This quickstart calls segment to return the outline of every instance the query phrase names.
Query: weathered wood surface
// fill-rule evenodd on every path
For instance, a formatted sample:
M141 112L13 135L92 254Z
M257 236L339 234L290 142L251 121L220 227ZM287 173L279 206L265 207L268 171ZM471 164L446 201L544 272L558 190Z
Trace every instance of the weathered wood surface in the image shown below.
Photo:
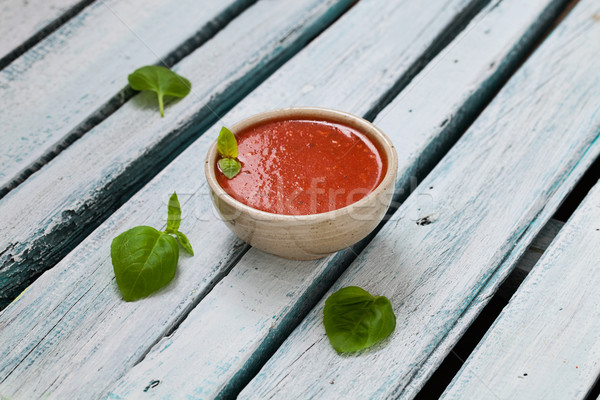
M302 262L282 259L251 249L233 269L198 305L172 336L164 339L111 390L112 398L167 398L171 395L211 397L215 392L227 397L235 395L276 349L279 344L327 289L354 256L352 249L318 261ZM518 63L536 36L558 11L560 2L543 1L529 2L526 8L520 1L506 0L500 4L492 4L473 20L448 48L432 61L375 121L391 137L399 151L401 172L398 184L399 189L409 187L413 176L422 174L424 169L447 144L448 140L460 133L460 127L468 122L468 115L474 115L511 67ZM369 398L369 394L343 394L317 395L313 392L316 398ZM419 206L427 207L432 197L418 194ZM305 398L306 394L282 392L284 398ZM267 394L248 391L248 396L258 398ZM415 206L412 224L420 217ZM161 383L144 391L153 380Z
M351 4L351 0L304 1L286 5L265 1L258 4L242 18L238 18L212 39L178 64L174 68L193 83L193 91L185 100L168 105L164 119L157 113L156 98L152 93L140 93L32 176L27 181L0 200L0 219L11 228L0 231L0 308L6 307L40 272L51 267L122 203L122 198L148 180L170 159L178 148L204 131L216 118L212 110L226 107L281 63L282 59L296 52Z
M126 95L127 75L140 66L174 58L176 51L185 53L210 36L221 26L254 0L208 0L200 2L193 0L133 0L129 1L107 0L94 3L37 45L18 58L0 72L0 143L0 197L63 148L121 105Z
M76 393L83 397L96 397L142 358L155 343L174 328L220 279L225 275L247 249L214 215L203 173L204 156L219 130L215 126L210 135L203 135L189 148L55 267L44 274L20 297L0 314L0 394L34 397L45 395L60 398ZM225 120L231 123L240 117L279 105L310 104L333 106L363 115L380 104L381 98L399 81L408 81L416 64L427 61L425 57L437 47L440 35L449 36L454 25L472 9L473 3L467 0L433 1L425 8L403 3L371 1L360 2L275 74ZM110 240L124 230L139 224L158 226L165 223L166 199L176 189L183 204L184 218L181 229L186 232L196 249L202 249L195 258L180 258L177 276L168 287L147 299L133 303L123 302L116 286L109 255Z
M564 227L523 284L463 366L442 397L446 399L466 399L470 398L487 399L584 399L600 374L600 341L598 337L600 330L600 268L600 187L598 183Z
M372 293L388 296L393 304L398 323L395 332L381 345L359 355L340 357L329 344L322 323L323 300L312 311L241 394L239 398L412 398L462 334L563 199L600 152L600 74L600 58L588 56L600 53L600 25L596 20L600 6L596 0L582 0L552 34L514 76L442 161L398 210L395 222L386 224L370 244L349 267L327 294L349 285L358 285ZM428 225L415 224L414 214L431 217ZM419 202L422 195L429 195L432 201L428 210ZM271 292L264 299L271 301Z
M0 50L0 69L4 66L24 49L64 22L94 0L4 0L0 6Z

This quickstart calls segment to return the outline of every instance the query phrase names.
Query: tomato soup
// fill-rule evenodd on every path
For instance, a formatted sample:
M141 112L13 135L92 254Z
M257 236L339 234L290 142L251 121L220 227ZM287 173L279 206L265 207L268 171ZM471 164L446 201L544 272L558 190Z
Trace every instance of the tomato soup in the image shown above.
M360 200L376 188L383 179L387 168L387 161L373 141L356 129L337 123L315 120L274 120L252 126L236 134L239 152L238 160L243 164L240 173L232 179L228 179L215 164L217 179L221 187L235 199L253 208L271 213L293 215L317 214L341 208Z

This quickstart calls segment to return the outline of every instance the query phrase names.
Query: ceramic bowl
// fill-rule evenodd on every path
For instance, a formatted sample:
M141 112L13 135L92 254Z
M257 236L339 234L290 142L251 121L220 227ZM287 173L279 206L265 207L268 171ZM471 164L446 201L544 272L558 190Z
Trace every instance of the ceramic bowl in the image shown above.
M370 122L351 114L330 109L311 107L281 109L261 113L243 120L229 128L234 134L254 125L267 121L285 119L305 119L322 120L346 125L352 127L365 134L376 143L387 159L387 170L381 183L367 196L356 202L345 207L324 213L304 215L287 215L270 213L250 207L236 200L225 192L216 179L215 165L218 155L215 142L209 150L205 163L205 172L214 205L224 222L239 238L260 250L286 258L297 259L314 259L324 257L354 244L367 236L375 228L385 215L391 201L395 187L398 160L394 146L388 137Z

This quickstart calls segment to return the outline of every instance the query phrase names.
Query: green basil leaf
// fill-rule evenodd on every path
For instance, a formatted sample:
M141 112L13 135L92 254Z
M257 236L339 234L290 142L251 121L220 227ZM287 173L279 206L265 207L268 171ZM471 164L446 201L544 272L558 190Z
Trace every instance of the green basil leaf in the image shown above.
M127 231L114 238L111 247L111 257L118 287L126 301L134 301L152 294L169 283L175 275L179 254L179 248L175 238L165 233L160 232L150 226L138 226Z
M238 157L238 148L236 139L234 134L226 127L222 127L217 140L217 150L219 154L223 157L230 158L234 158Z
M327 335L333 347L338 353L355 352L369 347L383 340L395 330L396 318L390 302L386 297L380 296L374 297L366 291L356 286L350 286L337 291L326 300L324 310L324 324Z
M191 255L193 256L194 254L191 244L187 237L181 232L179 231L175 232L175 233L179 242L184 249Z
M181 208L175 191L169 199L168 208L168 215L166 233L176 233L179 228L181 220Z
M133 89L140 91L148 90L156 92L158 99L159 107L161 116L164 117L164 113L163 96L169 96L183 98L188 95L191 90L191 85L190 81L167 68L160 66L145 66L136 70L128 76L129 83Z
M240 162L234 159L230 158L223 158L218 161L219 167L222 173L229 179L231 179L237 175L241 171L241 166Z

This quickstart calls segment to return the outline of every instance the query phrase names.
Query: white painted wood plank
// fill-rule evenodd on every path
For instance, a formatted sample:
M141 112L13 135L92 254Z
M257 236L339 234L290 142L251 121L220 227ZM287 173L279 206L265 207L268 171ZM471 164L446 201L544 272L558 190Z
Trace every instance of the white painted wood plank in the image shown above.
M279 64L281 59L294 53L352 4L350 0L304 0L291 5L275 4L271 1L260 2L249 14L235 20L212 39L178 64L174 68L193 83L192 93L184 100L168 105L164 119L157 112L155 94L141 93L125 104L109 118L94 128L53 160L19 187L0 200L0 218L10 229L0 230L0 308L5 307L36 276L59 261L74 241L81 240L96 225L120 205L121 196L152 177L157 171L157 165L164 165L175 149L199 134L216 119L212 110L225 107L250 87L255 85Z
M355 255L349 250L322 260L305 262L286 260L251 249L229 273L192 312L172 336L164 339L118 383L111 393L111 398L166 398L170 396L203 396L214 391L231 396L252 376ZM506 0L498 5L492 4L481 13L450 46L431 62L381 115L376 121L391 137L401 153L399 188L410 186L412 174L422 173L422 166L431 162L435 145L442 147L446 137L454 134L458 123L465 115L474 113L485 92L495 85L509 65L514 65L542 27L556 13L559 3L544 1L529 2L526 8L520 1ZM283 398L303 398L313 395L317 398L368 398L372 393L335 393L328 396L315 393L280 393ZM270 394L251 390L245 393L250 397L260 398ZM409 224L414 225L419 216L416 209ZM158 385L144 391L152 381L159 381ZM373 386L365 383L365 391ZM435 90L436 97L428 97ZM336 359L329 365L334 368ZM442 123L451 118L451 123ZM326 348L325 353L333 350Z
M600 53L600 25L593 18L600 10L597 1L582 0L567 18L524 65L441 162L397 211L395 223L387 223L326 295L348 285L359 285L372 293L389 296L399 321L393 335L381 345L356 356L340 357L329 344L322 325L323 300L318 304L241 394L239 398L412 398L478 313L542 226L600 152L600 106L596 100L600 94L600 59L588 56ZM430 215L434 222L424 226L415 224L414 216ZM425 194L431 199L428 210L420 200Z
M216 126L209 135L203 135L168 167L55 267L40 277L23 295L0 314L0 393L36 397L46 394L60 398L76 393L86 397L96 397L144 356L151 347L180 321L230 268L247 248L214 216L203 173L204 156L219 132ZM468 0L433 0L426 9L407 2L362 1L283 67L233 113L227 116L226 123L233 122L241 116L285 104L309 104L333 106L362 115L376 106L384 93L407 73L458 15L471 6ZM148 299L133 303L123 303L114 282L109 250L111 239L124 230L139 224L159 226L165 222L166 197L174 190L179 192L185 214L181 230L187 233L199 255L193 258L181 257L176 278L168 287ZM388 45L385 55L380 50L393 39L395 46Z
M67 16L72 15L74 11L81 9L91 1L84 0L4 0L0 5L0 45L0 65L3 64L2 60L9 55L17 50L27 42L33 38L43 33Z
M58 150L69 137L78 135L90 128L107 113L120 105L124 89L127 85L127 75L140 66L156 63L177 49L187 40L194 37L198 39L210 35L214 27L253 0L207 0L200 2L193 0L134 0L128 1L104 0L92 4L71 20L0 72L0 124L3 128L0 132L0 196L14 186L12 182L28 174L27 170L45 162L44 158Z
M463 366L442 397L446 399L476 398L481 399L584 399L600 374L600 341L598 337L600 330L600 271L597 267L600 259L600 183L588 195L535 267L529 276Z

